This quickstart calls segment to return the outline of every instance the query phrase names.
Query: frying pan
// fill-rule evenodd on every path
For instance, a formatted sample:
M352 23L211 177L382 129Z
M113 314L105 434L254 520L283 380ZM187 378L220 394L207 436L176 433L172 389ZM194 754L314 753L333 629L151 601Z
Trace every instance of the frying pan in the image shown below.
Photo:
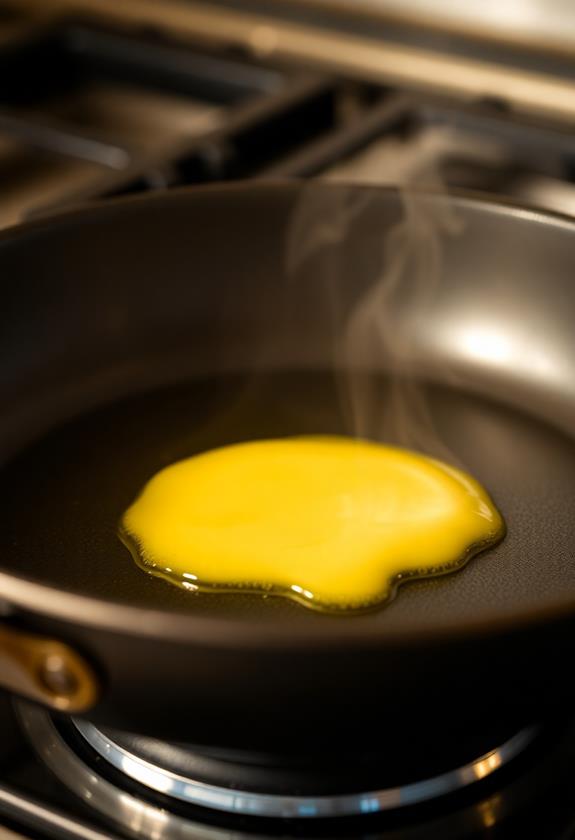
M99 725L202 745L277 753L372 749L402 737L414 742L431 731L474 731L532 721L572 701L575 601L575 331L575 225L570 220L475 198L420 194L407 199L396 191L344 185L279 183L219 186L118 201L27 224L0 236L1 443L0 514L2 519L0 677L4 687L65 713L77 713ZM182 415L199 448L264 435L343 432L391 438L461 464L487 486L506 518L508 533L502 543L451 576L407 583L389 606L354 617L319 614L289 600L246 593L190 594L139 571L116 536L117 520L158 465L145 454L155 428L147 395L164 386L183 389ZM361 354L344 353L349 317L391 270L391 290L371 301L383 319L383 343L363 342ZM366 427L348 410L358 381L381 374L405 409L399 418L375 413L370 383ZM114 405L140 399L139 421L117 447ZM53 459L40 478L33 473L34 454L49 431L67 456ZM94 455L66 443L74 422L91 415ZM411 407L419 417L409 437Z

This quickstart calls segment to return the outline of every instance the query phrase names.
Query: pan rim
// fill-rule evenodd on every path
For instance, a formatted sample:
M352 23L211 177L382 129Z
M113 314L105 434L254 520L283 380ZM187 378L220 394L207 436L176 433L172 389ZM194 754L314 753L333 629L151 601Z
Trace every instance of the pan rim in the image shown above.
M480 208L489 207L492 211L512 211L513 217L529 219L543 224L552 222L557 226L575 230L575 218L559 211L544 210L532 204L517 202L509 198L495 198L490 194L479 191L456 189L445 190L413 187L406 188L389 185L371 185L351 180L343 182L312 180L299 180L291 178L279 178L259 181L239 180L232 183L218 183L202 185L187 185L156 192L107 198L104 202L84 202L73 207L13 224L0 231L0 248L15 242L31 233L53 228L112 214L114 210L143 204L150 205L196 197L201 197L221 193L228 194L282 192L291 191L295 194L307 189L336 193L354 190L390 195L415 194L433 201L455 200L459 205Z
M288 647L369 646L396 648L420 646L423 632L427 643L439 643L456 632L462 638L497 636L531 629L535 626L575 618L575 598L569 596L551 605L530 607L484 618L465 621L443 617L428 624L400 627L386 627L385 622L368 633L359 618L324 616L318 623L292 623L288 621L214 618L158 609L149 609L63 590L0 569L0 603L6 616L19 611L32 618L36 616L136 637L145 637L209 647ZM109 217L125 208L198 198L215 194L234 195L288 191L294 194L309 189L336 193L352 189L388 195L402 193L397 187L359 184L352 182L316 182L280 179L258 182L248 181L176 188L166 192L119 197L31 220L0 232L0 248L10 246L33 235ZM417 190L409 190L433 201L454 200L460 205L514 217L575 232L575 219L559 212L550 212L481 194L462 191Z
M288 621L210 618L189 613L143 608L62 590L0 570L0 588L3 619L24 613L33 621L34 617L91 628L127 636L148 638L198 647L239 648L300 648L308 650L318 646L325 648L333 646L340 650L342 645L365 648L373 646L392 649L419 647L424 633L426 645L440 644L456 632L460 640L494 637L529 631L537 627L575 619L575 602L570 597L551 606L526 609L492 617L463 622L459 619L435 621L433 625L398 627L381 625L375 633L372 625L369 634L365 632L365 625L354 617L325 615L318 624L294 623Z

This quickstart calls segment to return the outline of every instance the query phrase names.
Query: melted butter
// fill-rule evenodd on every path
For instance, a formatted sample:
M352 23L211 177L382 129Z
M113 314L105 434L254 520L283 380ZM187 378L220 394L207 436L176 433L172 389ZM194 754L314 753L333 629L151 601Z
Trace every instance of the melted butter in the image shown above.
M221 448L175 463L153 476L122 520L122 532L143 570L189 588L268 591L293 597L310 606L333 611L363 609L390 599L397 584L408 578L441 574L461 567L472 555L498 541L504 534L503 519L482 486L468 475L448 465L410 451L347 438L329 437L321 438L291 438L244 443Z

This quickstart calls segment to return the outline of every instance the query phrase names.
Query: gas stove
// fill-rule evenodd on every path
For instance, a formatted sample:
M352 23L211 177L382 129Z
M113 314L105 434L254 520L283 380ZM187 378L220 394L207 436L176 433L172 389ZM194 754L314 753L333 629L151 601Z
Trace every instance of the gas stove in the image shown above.
M70 0L53 2L0 2L0 180L0 228L114 196L239 179L312 178L470 190L545 209L575 214L575 101L571 89L575 65L567 55L543 53L392 20L328 15L327 4L279 3L272 16L266 3L119 2ZM293 837L447 838L535 836L575 838L575 721L534 721L532 727L454 737L435 732L431 748L410 744L406 728L406 754L331 756L322 768L302 760L286 767L269 757L197 753L190 745L160 743L126 733L108 732L3 698L0 707L0 814L6 836L98 839L106 837L196 838Z

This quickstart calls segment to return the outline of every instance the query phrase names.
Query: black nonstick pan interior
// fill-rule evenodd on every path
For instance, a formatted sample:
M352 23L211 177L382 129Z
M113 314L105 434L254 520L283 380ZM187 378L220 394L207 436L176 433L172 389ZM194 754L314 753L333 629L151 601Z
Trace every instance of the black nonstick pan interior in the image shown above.
M62 627L97 656L110 656L110 643L97 640L98 604L119 607L106 615L114 633L140 634L132 610L122 614L123 606L154 612L154 627L172 639L237 650L244 639L253 651L277 643L286 654L299 638L317 652L347 642L370 651L408 642L424 656L428 638L441 638L446 646L464 634L514 631L543 618L568 617L575 606L575 440L575 339L573 335L575 230L570 222L469 199L423 195L407 203L393 191L314 185L281 185L200 190L94 208L3 235L0 251L4 304L0 312L3 466L0 472L0 571L47 586L45 601L33 603L20 586L20 607L37 627L57 619L63 592L90 598L71 622L69 598ZM196 452L234 441L272 436L320 433L360 434L413 447L461 465L487 486L507 521L508 534L499 546L475 558L459 574L406 584L391 605L359 616L328 617L281 598L244 594L190 594L141 573L117 535L117 521L147 479L162 466ZM384 342L367 342L361 356L341 354L349 317L390 266L402 279L372 305L385 307ZM400 267L392 250L396 230L402 230ZM156 674L167 680L172 665L167 657ZM127 701L118 721L109 711L106 721L126 723ZM121 679L119 658L110 668ZM290 654L295 675L302 663Z
M0 504L5 521L0 540L1 563L28 577L85 595L148 608L160 608L221 618L322 625L327 617L280 598L245 594L191 594L141 573L117 534L119 519L149 477L167 464L201 451L235 441L298 434L351 433L340 408L337 381L326 373L298 371L267 374L250 384L244 376L227 375L160 389L96 410L84 419L67 424L25 451L0 473ZM393 604L365 615L336 619L370 627L428 627L448 616L450 622L478 621L565 597L566 586L575 593L575 564L570 561L569 546L575 543L575 518L569 514L575 491L575 446L565 435L521 412L458 390L427 386L424 393L436 427L442 430L442 444L489 488L506 518L509 534L500 546L476 558L460 574L405 584ZM385 400L388 383L381 377L372 383Z

